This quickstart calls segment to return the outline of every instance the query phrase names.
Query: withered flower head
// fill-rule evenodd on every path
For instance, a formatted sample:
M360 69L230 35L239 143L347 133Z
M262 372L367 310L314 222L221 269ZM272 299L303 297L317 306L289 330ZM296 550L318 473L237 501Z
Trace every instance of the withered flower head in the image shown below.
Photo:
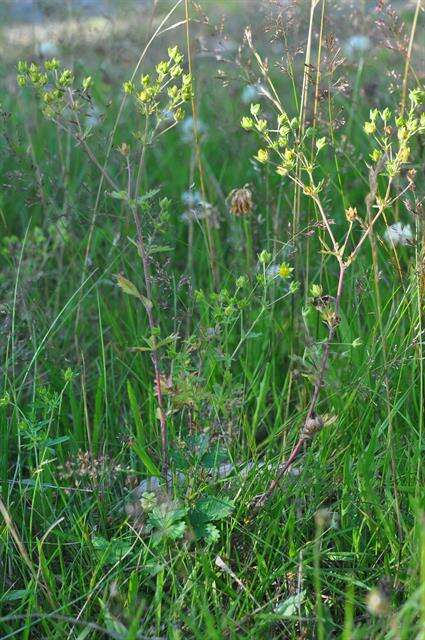
M355 221L357 218L357 209L350 206L345 210L345 214L348 221L351 222Z
M321 430L324 426L324 422L323 418L319 415L314 415L314 414L307 418L302 428L301 436L305 440L311 440L315 434Z
M230 212L236 216L240 217L248 215L252 212L253 208L252 193L246 184L243 188L235 189L229 194L230 206Z
M379 586L371 589L367 595L366 600L366 604L368 609L371 614L380 617L384 616L388 613L390 606L390 600L387 594L383 588Z

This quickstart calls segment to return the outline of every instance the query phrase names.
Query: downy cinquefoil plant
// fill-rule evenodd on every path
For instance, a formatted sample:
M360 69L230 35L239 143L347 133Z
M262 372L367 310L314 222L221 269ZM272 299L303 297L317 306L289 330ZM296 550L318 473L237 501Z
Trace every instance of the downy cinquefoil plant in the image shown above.
M318 178L320 152L327 145L326 137L316 139L314 153L311 153L311 130L307 129L301 135L297 119L290 117L276 97L268 96L278 112L274 123L264 116L260 104L251 104L250 114L243 117L241 123L242 129L257 134L261 145L255 157L258 162L272 166L278 175L293 182L314 204L327 239L321 239L323 253L331 256L338 262L339 274L336 292L333 296L322 296L327 301L319 309L328 330L306 415L298 440L287 461L271 484L268 490L258 501L258 506L262 505L274 491L280 479L290 467L303 447L325 424L324 418L315 413L328 361L330 347L340 320L339 315L345 272L357 257L377 222L394 203L401 198L410 185L395 194L392 189L394 181L410 158L412 141L419 135L425 133L425 114L422 107L425 103L425 91L416 88L409 93L409 108L405 114L393 115L387 107L381 111L375 109L370 112L370 118L364 125L364 133L371 138L373 150L370 156L371 163L369 170L371 192L366 200L367 210L363 216L352 206L345 210L347 225L343 238L336 237L325 210L321 195L324 180ZM359 233L352 233L357 225ZM317 297L317 290L312 295Z
M138 82L130 80L123 83L124 96L131 98L138 113L140 124L133 133L135 152L126 140L118 148L126 167L126 184L121 186L105 165L100 162L89 143L92 130L84 126L85 116L91 105L90 89L93 83L92 77L87 76L78 84L71 69L63 67L57 59L47 60L43 66L23 61L19 62L17 81L21 87L29 86L33 88L41 104L43 114L76 141L100 172L112 191L110 195L114 198L123 201L134 222L136 233L135 244L142 263L145 291L143 295L134 284L121 275L118 276L118 284L124 293L134 296L144 305L148 320L150 335L148 343L155 374L155 389L157 400L157 416L160 422L164 476L168 484L168 446L166 414L162 392L160 362L160 346L165 343L159 339L160 332L154 312L153 287L154 282L150 265L150 244L146 228L142 227L141 212L146 213L157 191L141 194L141 181L144 172L147 148L160 136L173 127L184 117L184 106L192 97L192 82L190 74L183 73L183 57L177 46L168 48L168 58L158 63L154 73L142 75ZM164 198L160 203L161 215L167 210L167 202Z

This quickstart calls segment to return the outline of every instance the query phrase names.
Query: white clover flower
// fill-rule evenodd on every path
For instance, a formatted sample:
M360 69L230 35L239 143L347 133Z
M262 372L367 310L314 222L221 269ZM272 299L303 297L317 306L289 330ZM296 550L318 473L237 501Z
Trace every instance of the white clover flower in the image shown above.
M391 245L398 245L396 244L407 245L412 244L413 240L413 236L410 224L405 225L401 222L397 222L388 227L385 232L384 237L387 243Z

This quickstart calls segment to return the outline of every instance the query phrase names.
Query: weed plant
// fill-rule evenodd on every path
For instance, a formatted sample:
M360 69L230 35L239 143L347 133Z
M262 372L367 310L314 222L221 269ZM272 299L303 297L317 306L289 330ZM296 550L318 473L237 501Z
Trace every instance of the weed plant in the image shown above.
M145 9L122 0L119 20L127 19L123 47L130 61L112 59L113 45L62 43L53 56L24 46L14 72L2 66L1 320L2 342L0 485L1 638L137 639L234 638L425 640L424 355L425 246L424 241L424 7L420 0L393 8L384 0L372 3L323 0L251 3L148 2ZM135 30L139 15L144 16L144 32ZM71 19L78 3L69 2Z

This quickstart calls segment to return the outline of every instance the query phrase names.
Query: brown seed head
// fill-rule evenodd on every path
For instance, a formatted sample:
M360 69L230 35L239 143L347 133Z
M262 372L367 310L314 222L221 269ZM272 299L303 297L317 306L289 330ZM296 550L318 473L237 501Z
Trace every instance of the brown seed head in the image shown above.
M239 217L246 216L252 212L253 208L252 193L250 189L246 186L242 187L243 188L233 190L230 194L230 212L235 215Z
M357 218L357 209L354 207L349 206L345 211L345 213L346 217L349 222L354 222Z
M308 440L312 439L315 434L323 428L324 424L323 418L320 416L316 416L314 415L307 418L302 429L301 435L304 440Z

